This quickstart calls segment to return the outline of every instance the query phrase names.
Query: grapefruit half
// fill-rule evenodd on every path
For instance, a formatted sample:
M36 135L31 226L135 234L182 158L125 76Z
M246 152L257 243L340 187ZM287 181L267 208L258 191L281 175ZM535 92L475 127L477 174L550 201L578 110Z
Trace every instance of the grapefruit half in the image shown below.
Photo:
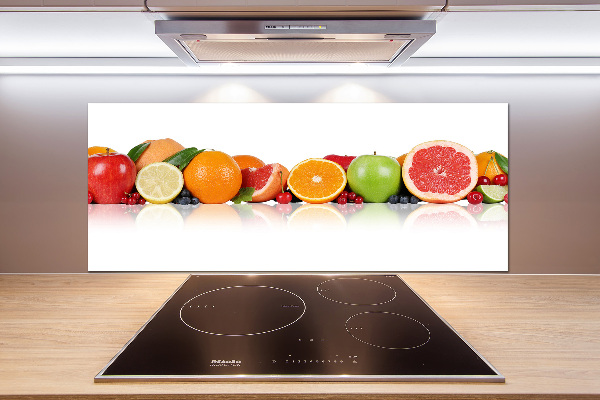
M463 199L476 185L478 177L478 164L473 152L461 145L450 141L431 141L418 145L407 154L402 167L402 176L407 189L415 196L425 201L433 203L450 203Z
M260 168L247 168L241 170L242 176L242 188L247 187L253 187L255 190L252 196L252 202L263 202L275 199L278 193L282 192L282 183L285 190L287 180L290 172L281 164L273 163Z

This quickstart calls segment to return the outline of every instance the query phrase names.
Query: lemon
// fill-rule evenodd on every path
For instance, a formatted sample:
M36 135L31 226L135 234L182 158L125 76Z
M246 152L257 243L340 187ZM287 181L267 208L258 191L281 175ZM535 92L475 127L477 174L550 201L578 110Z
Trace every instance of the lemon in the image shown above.
M164 204L169 202L175 198L182 190L184 183L183 173L178 168L171 164L163 162L159 162L150 164L141 169L137 175L135 185L141 196L148 202L156 204Z

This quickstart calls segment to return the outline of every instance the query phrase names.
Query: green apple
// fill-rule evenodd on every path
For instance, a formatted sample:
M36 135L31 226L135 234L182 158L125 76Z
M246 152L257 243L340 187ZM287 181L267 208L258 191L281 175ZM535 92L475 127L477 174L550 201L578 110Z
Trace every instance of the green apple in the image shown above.
M398 193L401 183L401 168L397 160L391 157L378 155L363 155L358 157L351 162L348 168L347 175L348 183L352 191L363 198L365 202L374 203L382 203L387 202L390 196Z

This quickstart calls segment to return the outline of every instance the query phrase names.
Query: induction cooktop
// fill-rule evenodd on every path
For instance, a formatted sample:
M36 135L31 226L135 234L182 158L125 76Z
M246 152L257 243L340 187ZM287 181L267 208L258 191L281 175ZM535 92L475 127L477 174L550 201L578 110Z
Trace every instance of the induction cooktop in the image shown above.
M504 382L504 377L470 345L397 275L210 275L198 274L189 277L95 378L96 382L123 381L442 381Z

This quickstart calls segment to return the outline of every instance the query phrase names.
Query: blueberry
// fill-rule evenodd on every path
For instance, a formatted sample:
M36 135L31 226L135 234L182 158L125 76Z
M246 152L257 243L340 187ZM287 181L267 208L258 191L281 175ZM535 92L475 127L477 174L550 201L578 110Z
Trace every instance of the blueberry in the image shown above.
M190 198L192 197L190 192L186 188L182 189L179 195L179 197L185 197Z
M191 201L192 200L188 197L183 197L179 200L179 204L184 205L189 205Z
M399 203L402 204L408 204L410 200L408 195L407 197L404 195L399 197Z
M200 203L199 199L195 197L191 198L191 203L192 205L196 205Z
M398 195L392 195L388 198L388 202L391 204L397 204L399 200L399 199Z
M180 204L180 199L179 197L175 197L177 198L173 199L172 203L175 204Z
M412 197L411 195L410 202L412 204L418 204L420 201L420 199L413 195Z

